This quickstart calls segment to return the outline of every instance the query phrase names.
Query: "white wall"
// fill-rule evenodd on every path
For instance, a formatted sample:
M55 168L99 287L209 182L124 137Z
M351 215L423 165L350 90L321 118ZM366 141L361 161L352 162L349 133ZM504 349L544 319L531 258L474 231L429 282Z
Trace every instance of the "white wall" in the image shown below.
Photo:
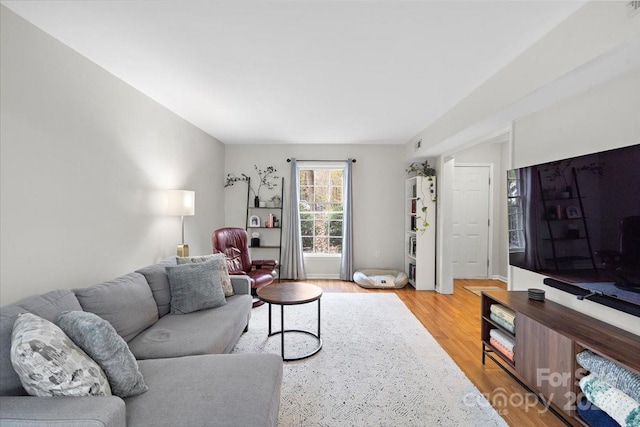
M223 224L223 192L224 146L217 141L0 5L1 9L1 40L0 77L2 125L0 129L1 172L0 179L0 300L4 305L26 296L54 289L83 287L127 273L173 254L180 239L180 218L162 216L158 204L159 190L174 188L196 190L196 215L186 218L186 241L194 254L210 252L210 231Z
M513 167L519 167L636 144L640 143L640 75L640 69L636 69L595 88L544 110L518 120L514 123L513 158ZM531 286L546 289L548 298L637 334L640 329L640 318L585 300L580 302L573 296L546 286L542 285L543 276L512 267L510 277L512 289L521 290Z
M294 157L299 160L336 159L356 158L357 162L353 166L354 214L354 262L356 268L369 268L373 267L403 269L404 245L403 226L405 165L403 161L404 146L394 145L362 145L341 144L337 145L234 145L226 147L225 174L231 172L236 174L245 173L255 180L254 164L263 169L268 166L276 167L279 176L285 176L285 206L288 206L288 191L290 180L290 163L285 162L287 158ZM225 221L228 226L244 227L246 191L246 185L242 183L225 189ZM339 259L331 261L324 258L314 259L309 258L305 261L308 277L335 277L339 268ZM286 216L283 225L289 224ZM380 256L376 257L378 251Z
M428 126L405 145L405 158L409 159L433 155L434 150L446 151L451 149L450 144L457 134L470 133L470 129L477 127L478 136L509 124L498 114L529 95L577 70L640 35L640 20L638 16L632 17L628 13L626 1L590 1L471 93L440 118ZM419 139L422 141L421 148L416 151L414 142ZM470 140L474 136L468 136L465 140Z

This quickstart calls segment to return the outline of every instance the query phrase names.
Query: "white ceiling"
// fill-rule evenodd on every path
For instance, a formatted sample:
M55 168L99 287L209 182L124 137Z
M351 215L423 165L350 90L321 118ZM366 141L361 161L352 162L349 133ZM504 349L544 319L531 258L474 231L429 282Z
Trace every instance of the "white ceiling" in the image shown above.
M372 143L403 144L459 102L464 97L585 3L581 1L357 1L308 0L304 1L157 1L141 0L119 1L55 1L1 1L4 5L161 104L226 144L255 143Z

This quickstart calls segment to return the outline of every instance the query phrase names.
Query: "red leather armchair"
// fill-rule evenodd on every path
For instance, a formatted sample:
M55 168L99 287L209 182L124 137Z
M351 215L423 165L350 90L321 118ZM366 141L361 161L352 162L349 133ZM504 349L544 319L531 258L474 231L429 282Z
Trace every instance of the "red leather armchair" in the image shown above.
M251 260L248 245L248 236L246 231L241 228L231 227L216 229L212 235L212 245L214 253L224 253L227 259L227 266L230 275L245 275L249 276L251 282L252 292L255 296L255 290L267 285L273 282L276 274L275 270L278 260ZM254 301L254 306L260 305Z

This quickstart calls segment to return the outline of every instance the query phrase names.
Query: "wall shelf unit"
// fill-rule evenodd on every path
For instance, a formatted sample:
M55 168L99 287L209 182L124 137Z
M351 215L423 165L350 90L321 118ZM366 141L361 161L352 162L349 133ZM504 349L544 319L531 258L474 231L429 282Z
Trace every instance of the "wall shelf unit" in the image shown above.
M281 178L280 187L280 199L281 201L279 206L259 207L254 207L254 199L251 194L250 180L248 181L247 198L247 203L245 227L247 231L250 243L251 243L252 233L257 232L260 234L260 246L249 245L252 259L274 259L278 260L278 276L282 252L282 217L283 207L282 203L284 194L284 178ZM250 221L253 216L259 218L259 225L256 225Z
M435 273L435 246L436 216L435 195L430 192L435 188L435 177L428 177L416 176L405 180L405 223L404 227L405 247L405 272L409 278L409 283L417 290L436 290ZM425 220L429 225L425 227Z

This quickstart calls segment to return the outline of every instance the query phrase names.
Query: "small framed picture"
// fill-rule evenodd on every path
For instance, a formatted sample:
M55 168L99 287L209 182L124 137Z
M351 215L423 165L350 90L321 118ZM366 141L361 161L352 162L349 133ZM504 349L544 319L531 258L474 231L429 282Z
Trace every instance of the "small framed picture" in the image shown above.
M566 214L567 218L580 218L581 216L578 207L574 206L570 206L566 207Z
M252 227L260 227L260 219L258 216L254 215L249 218L249 226Z

